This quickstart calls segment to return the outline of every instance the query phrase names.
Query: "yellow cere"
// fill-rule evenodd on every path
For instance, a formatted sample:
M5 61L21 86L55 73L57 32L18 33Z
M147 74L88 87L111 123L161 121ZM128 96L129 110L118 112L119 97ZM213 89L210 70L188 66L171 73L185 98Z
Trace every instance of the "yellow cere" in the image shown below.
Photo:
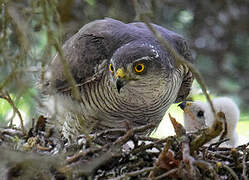
M119 68L116 72L116 76L115 74L116 78L124 78L125 77L125 73L123 68Z
M135 71L139 73L144 71L145 66L143 65L145 64L137 64L135 67Z

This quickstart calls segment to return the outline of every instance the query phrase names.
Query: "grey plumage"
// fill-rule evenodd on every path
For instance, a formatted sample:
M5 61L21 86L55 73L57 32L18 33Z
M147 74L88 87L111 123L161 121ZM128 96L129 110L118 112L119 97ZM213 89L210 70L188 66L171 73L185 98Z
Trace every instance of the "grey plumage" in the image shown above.
M60 119L61 128L65 135L72 134L77 135L85 130L91 124L92 130L97 130L109 128L125 127L125 121L129 121L132 126L144 125L151 121L159 124L165 112L172 103L183 100L188 95L193 79L192 74L186 67L180 66L177 69L174 60L167 50L162 46L148 29L145 24L139 22L135 23L125 24L119 21L108 18L107 19L94 21L84 26L72 37L63 45L63 53L70 67L71 72L81 93L81 102L75 101L71 99L71 89L64 75L62 65L58 56L56 55L51 64L50 69L51 74L47 86L43 88L46 90L50 87L55 87L57 96L59 96L61 106L59 110L61 114ZM192 57L186 41L179 35L173 32L153 24L153 26L172 46L181 55L188 61L192 61ZM139 71L143 68L141 73L134 69L138 67Z

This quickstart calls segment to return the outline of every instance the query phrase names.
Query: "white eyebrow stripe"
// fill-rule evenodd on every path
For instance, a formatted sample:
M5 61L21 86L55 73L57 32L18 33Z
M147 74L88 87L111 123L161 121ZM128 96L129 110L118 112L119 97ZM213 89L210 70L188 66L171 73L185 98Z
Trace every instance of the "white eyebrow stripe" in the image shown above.
M151 60L151 57L147 56L143 56L145 57L142 57L138 59L137 58L134 62L140 61L143 60Z

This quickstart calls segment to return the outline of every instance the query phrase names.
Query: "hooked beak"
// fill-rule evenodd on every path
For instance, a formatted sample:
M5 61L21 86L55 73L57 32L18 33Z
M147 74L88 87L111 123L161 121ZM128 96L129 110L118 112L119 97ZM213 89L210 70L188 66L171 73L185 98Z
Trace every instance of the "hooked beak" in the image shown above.
M189 102L183 101L185 102L183 102L178 105L183 111L187 106L191 106L191 103Z
M186 101L183 102L178 105L183 111L185 109L186 105Z
M125 85L125 78L124 80L125 76L125 73L123 68L119 68L116 73L115 75L116 81L116 87L118 91L118 93L120 93L120 89Z
M118 91L118 93L120 93L120 89L124 86L124 83L122 79L118 78L116 80L116 87Z

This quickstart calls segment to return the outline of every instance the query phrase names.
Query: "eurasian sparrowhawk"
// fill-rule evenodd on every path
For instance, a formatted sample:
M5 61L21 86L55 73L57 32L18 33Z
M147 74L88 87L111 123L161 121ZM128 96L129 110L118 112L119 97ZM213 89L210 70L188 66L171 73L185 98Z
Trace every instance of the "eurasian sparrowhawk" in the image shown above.
M107 18L103 20L97 20L83 26L76 34L66 41L62 48L64 56L70 68L72 75L81 94L81 101L76 101L71 98L71 88L64 74L63 66L57 54L53 60L50 67L51 71L50 75L49 86L55 86L56 93L60 100L60 107L57 113L62 114L58 118L63 131L65 135L72 134L77 135L86 130L87 125L91 124L94 130L101 130L109 128L121 128L126 126L125 121L130 122L130 125L135 127L141 125L153 122L159 124L168 108L172 103L181 101L188 95L193 79L192 74L187 67L181 65L177 67L173 57L164 47L150 31L144 23L138 22L127 24L113 19ZM192 61L191 53L186 42L181 36L158 25L152 24L153 28L182 56L188 61Z

